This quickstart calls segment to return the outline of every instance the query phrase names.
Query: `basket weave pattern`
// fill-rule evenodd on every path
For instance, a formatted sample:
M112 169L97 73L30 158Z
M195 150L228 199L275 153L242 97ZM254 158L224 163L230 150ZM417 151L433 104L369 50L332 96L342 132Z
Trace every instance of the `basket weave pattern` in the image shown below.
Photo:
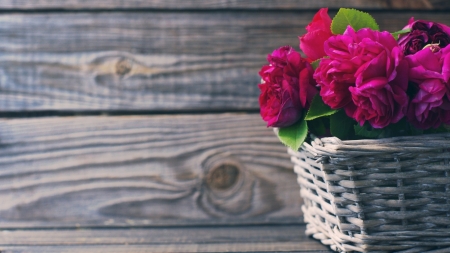
M335 251L346 252L450 252L450 134L436 134L408 137L401 137L373 140L362 140L342 141L336 138L315 138L311 144L304 143L300 151L289 150L301 188L300 192L305 204L302 208L305 220L308 224L306 233L328 245Z

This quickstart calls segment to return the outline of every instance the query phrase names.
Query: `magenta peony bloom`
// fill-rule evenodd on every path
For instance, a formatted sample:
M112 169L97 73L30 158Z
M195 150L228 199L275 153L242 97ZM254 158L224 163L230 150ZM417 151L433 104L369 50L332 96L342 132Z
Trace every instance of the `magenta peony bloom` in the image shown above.
M319 66L316 70L314 76L319 86L321 86L320 95L325 104L329 105L333 109L341 109L352 101L350 92L349 91L349 87L355 84L355 79L354 74L358 67L350 63L348 59L337 60L329 58L323 58L320 63Z
M380 32L365 28L356 32L349 26L343 34L330 37L324 44L325 52L329 58L323 59L315 72L314 77L321 88L320 93L325 103L334 109L344 108L348 116L353 118L362 125L367 121L375 128L382 128L392 123L396 123L406 114L408 103L408 97L406 93L408 82L407 75L408 71L406 62L403 58L403 53L395 40L389 32Z
M420 20L416 21L412 18L411 18L407 26L404 27L404 29L410 28L412 31L404 35L400 36L398 42L403 51L405 55L413 54L423 49L426 45L431 44L438 44L442 48L446 47L450 42L450 27L446 26L446 25L434 22Z
M297 52L292 47L286 46L273 51L267 58L270 65L263 66L259 73L263 81L259 86L261 93L259 97L260 109L260 113L264 121L266 121L268 127L285 127L293 124L299 120L302 116L304 109L308 109L313 98L318 92L313 77L313 70L310 64Z
M450 124L450 86L449 82L450 76L450 46L435 52L429 48L425 48L413 55L408 55L406 59L409 65L409 80L414 83L413 86L417 91L410 103L408 110L407 117L409 122L418 128L422 129L437 128L443 123Z
M300 40L300 47L301 49L311 61L316 60L325 56L324 49L324 43L327 39L333 35L331 31L331 25L332 21L327 12L329 8L321 8L315 15L311 23L306 27L307 33L299 38Z

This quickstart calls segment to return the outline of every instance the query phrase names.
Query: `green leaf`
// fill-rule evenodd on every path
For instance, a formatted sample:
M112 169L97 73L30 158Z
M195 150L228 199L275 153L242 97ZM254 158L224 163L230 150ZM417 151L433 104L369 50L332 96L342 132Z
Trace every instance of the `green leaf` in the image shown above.
M409 134L412 135L421 135L425 132L421 129L419 129L410 124L409 127Z
M331 30L333 34L343 34L349 24L355 31L357 31L363 28L369 28L373 30L379 30L379 27L375 20L372 16L367 13L353 9L344 8L340 8L338 12L334 18L333 18L331 26Z
M311 63L312 68L315 70L317 69L320 63L321 59L318 59L312 62Z
M447 126L443 124L440 124L442 125L437 128L431 128L427 130L423 131L423 133L427 134L444 133L449 132L448 126Z
M324 103L320 95L318 93L313 99L311 103L311 105L305 117L305 120L312 120L320 117L327 116L334 114L338 110L334 110Z
M308 128L310 132L317 136L322 136L326 135L327 130L327 126L326 126L327 124L329 129L329 120L329 119L325 117L321 117L323 118L319 118L309 121L307 121Z
M398 36L406 33L408 33L412 30L409 28L405 29L403 29L399 31L392 33L391 33L394 37L396 40L400 37Z
M308 127L306 121L302 119L297 122L293 125L279 129L278 134L278 136L281 142L287 146L294 150L298 150L303 143L306 138L308 131Z
M344 110L339 110L338 112L330 116L330 131L332 135L342 140L346 140L351 138L354 134L354 130L353 126L355 125L356 121L351 118L347 116Z
M356 135L367 138L378 138L383 135L383 129L375 129L370 126L370 124L366 124L362 126L358 125L360 124L355 124L357 125L354 125L354 130Z

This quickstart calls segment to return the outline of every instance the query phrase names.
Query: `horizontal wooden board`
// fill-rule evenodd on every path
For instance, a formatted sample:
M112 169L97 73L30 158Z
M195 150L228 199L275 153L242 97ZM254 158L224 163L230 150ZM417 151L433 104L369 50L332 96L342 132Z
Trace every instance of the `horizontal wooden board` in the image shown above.
M215 224L301 223L299 188L285 147L280 144L273 132L265 127L258 114L209 114L205 115L133 116L109 116L0 119L0 228L29 227L104 227Z
M246 9L257 10L261 9L292 10L317 9L325 6L331 8L349 7L363 9L421 9L438 10L449 9L450 5L448 1L440 0L422 0L418 1L400 0L373 0L369 1L351 0L330 1L324 0L304 0L300 2L297 0L244 0L237 1L229 0L210 0L206 1L192 0L154 0L150 1L142 0L129 0L125 1L121 0L87 1L81 0L68 0L64 1L56 0L4 0L0 2L0 8L5 9L17 9L21 10L38 9L61 9L74 10L97 9L109 9L107 10L144 8L155 9L204 9L208 10L215 9Z
M0 77L5 82L0 82L0 111L37 111L42 110L65 111L91 111L106 110L121 111L125 110L168 111L190 111L257 110L259 90L257 86L259 81L258 68L264 64L263 55L248 54L218 55L201 56L197 55L145 55L114 51L107 52L71 54L20 54L0 55Z
M292 33L293 29L301 30L306 24L306 20L294 22L300 15L291 13L286 16L278 14L220 12L214 13L94 13L0 15L0 34L4 39L0 46L3 51L0 62L0 111L45 110L155 110L159 111L224 110L257 110L258 87L258 70L265 62L266 55L276 46L287 44L299 44L296 35Z
M162 56L205 55L250 54L265 55L279 44L291 44L298 47L298 40L297 36L305 31L305 27L312 19L315 11L297 12L274 12L264 11L258 12L236 11L202 11L178 12L156 11L154 12L114 12L24 13L6 14L0 15L0 34L3 39L0 45L0 49L5 53L72 53L114 51L121 51L139 54L150 54ZM408 20L402 20L405 24Z
M268 11L200 11L178 12L163 11L147 12L109 12L27 13L4 14L0 16L0 34L2 38L0 45L3 53L74 53L108 51L121 51L140 54L171 55L209 55L246 54L265 55L278 46L289 44L297 48L299 42L297 36L306 32L305 28L311 21L316 11L282 11L278 12ZM423 12L413 11L405 12L383 11L372 13L382 30L396 31L405 26L412 15L417 19L433 20L437 22L450 23L450 19L445 12ZM330 16L334 15L337 11L330 11Z
M11 252L119 252L248 252L277 252L284 251L307 252L329 252L328 248L304 235L305 225L295 226L254 226L220 227L175 228L141 229L106 229L84 230L28 230L0 231L0 249L2 253Z
M254 253L261 252L268 252L277 253L281 252L290 253L332 253L333 251L329 250L318 242L313 242L314 246L309 244L305 245L304 242L298 242L294 243L288 242L271 243L259 242L257 243L233 243L225 244L221 243L217 244L204 244L152 245L116 245L112 246L108 245L82 246L30 246L26 247L22 246L10 246L4 247L2 253L58 253L62 252L67 253L77 253L81 252L92 253L170 253L202 253L225 252L234 253L250 252Z
M290 242L281 242L273 243L259 242L257 243L229 243L225 244L221 243L202 244L152 245L100 245L78 246L10 246L0 247L3 253L77 253L81 252L86 253L169 253L220 253L224 252L235 253L249 252L253 253L266 252L277 253L281 252L288 253L332 253L333 251L329 250L318 242L313 242L312 245L301 242L292 243Z
M62 13L0 14L0 51L0 111L32 111L47 110L62 111L135 110L159 111L258 110L258 70L265 62L266 55L278 46L289 44L298 48L298 35L304 32L304 28L312 18L314 12L242 12L223 11L217 12L148 12ZM445 13L409 13L379 12L374 15L383 29L398 30L405 25L410 16L450 23L450 16Z

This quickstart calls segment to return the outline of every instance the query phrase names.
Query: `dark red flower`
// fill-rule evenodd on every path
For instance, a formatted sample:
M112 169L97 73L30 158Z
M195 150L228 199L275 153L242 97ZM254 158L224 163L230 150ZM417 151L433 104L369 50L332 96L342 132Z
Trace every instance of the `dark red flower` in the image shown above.
M405 55L413 54L423 49L426 45L431 44L438 44L442 48L446 47L450 42L450 27L446 26L446 25L434 22L420 20L416 21L412 18L411 18L407 26L404 27L404 29L411 29L411 32L400 36L398 42L403 51Z
M416 91L409 105L407 117L409 122L418 128L422 129L437 128L443 123L450 124L450 87L449 83L450 75L450 46L435 52L429 48L425 48L412 55L408 55L406 59L409 65L409 79Z
M259 97L260 111L263 120L267 122L267 127L285 127L293 124L301 118L305 109L308 109L314 95L318 93L313 76L313 70L310 64L297 52L292 47L286 46L276 50L267 57L269 65L263 66L259 73L263 81L259 86L261 93Z
M332 36L331 27L332 20L327 13L328 8L321 8L315 15L311 23L306 27L307 33L299 38L300 40L300 47L301 49L311 61L321 58L325 56L324 49L324 43L328 38Z
M320 93L325 104L334 109L344 108L348 116L353 118L362 125L367 121L375 128L382 128L392 123L396 123L406 114L408 102L407 89L407 65L403 58L403 54L397 43L390 33L375 31L365 28L356 32L349 26L343 34L330 37L325 43L325 52L328 58L322 59L315 73L314 77L321 88Z

